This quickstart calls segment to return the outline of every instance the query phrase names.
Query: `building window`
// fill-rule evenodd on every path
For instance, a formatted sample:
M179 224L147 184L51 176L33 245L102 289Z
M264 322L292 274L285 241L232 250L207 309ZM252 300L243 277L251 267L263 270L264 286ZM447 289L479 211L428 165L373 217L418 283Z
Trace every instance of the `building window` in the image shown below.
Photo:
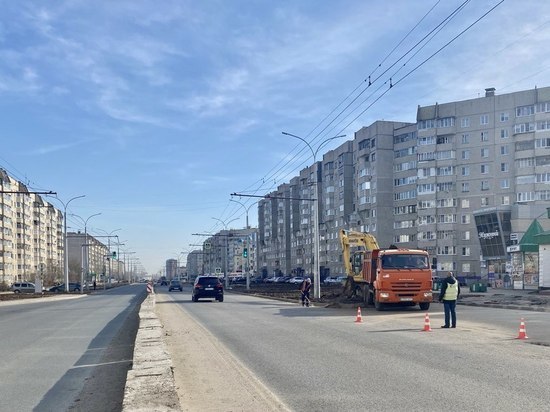
M510 205L510 196L502 196L501 201L501 205Z
M485 164L483 164L480 166L480 170L481 174L486 174L490 172L490 168L489 165Z
M470 207L470 200L468 199L463 199L461 202L461 207L466 209Z
M500 132L500 137L504 139L505 138L509 138L509 130L507 129L501 129Z
M465 182L461 183L461 191L464 192L469 192L469 182Z
M488 132L484 131L485 132L481 132L481 141L483 142L487 142L489 140L489 136Z
M470 167L468 166L462 166L461 168L461 172L462 176L469 176L470 174Z
M454 126L454 117L445 117L447 118L442 118L437 120L437 127L443 128L452 127Z
M502 179L501 182L501 189L509 189L510 187L510 183L509 179Z
M535 106L533 105L529 105L527 106L521 106L516 108L516 117L520 117L527 116L535 114Z
M461 119L461 128L470 127L470 119L469 117L465 117Z
M488 117L489 116L485 114L480 116L480 125L487 125L489 122Z
M461 154L462 161L463 160L469 160L470 158L470 154L469 150L463 150Z
M468 144L470 140L470 135L467 133L463 134L462 135L462 140L461 138L462 144Z
M490 190L489 183L490 182L486 180L482 180L481 183L481 190L483 191Z
M470 256L470 247L462 247L462 256Z
M508 121L509 119L509 113L507 112L501 112L500 115L500 121L503 122Z
M469 224L470 222L470 215L462 215L461 218L461 223L464 224Z
M470 231L464 231L463 233L462 240L470 240Z
M435 136L422 136L417 138L417 144L420 146L431 145L436 143L436 139Z
M485 207L489 205L489 198L487 197L483 197L479 200L481 200L481 206Z
M501 163L500 168L501 172L508 172L509 170L509 168L508 163Z
M489 156L489 149L487 148L482 148L480 152L482 158L488 158Z
M361 141L360 141L358 145L358 149L360 150L371 147L370 146L370 139L365 139Z
M501 155L508 155L509 153L509 147L508 145L504 145L500 147L500 151Z

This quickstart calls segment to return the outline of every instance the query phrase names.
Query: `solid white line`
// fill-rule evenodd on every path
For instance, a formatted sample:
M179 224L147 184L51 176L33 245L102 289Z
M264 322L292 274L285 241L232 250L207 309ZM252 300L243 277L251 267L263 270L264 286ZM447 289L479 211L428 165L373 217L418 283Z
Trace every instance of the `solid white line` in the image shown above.
M116 364L120 363L124 363L133 362L133 360L122 360L120 361L116 361L103 363L97 364L80 365L72 367L71 369L84 368L90 367L94 367L108 365Z

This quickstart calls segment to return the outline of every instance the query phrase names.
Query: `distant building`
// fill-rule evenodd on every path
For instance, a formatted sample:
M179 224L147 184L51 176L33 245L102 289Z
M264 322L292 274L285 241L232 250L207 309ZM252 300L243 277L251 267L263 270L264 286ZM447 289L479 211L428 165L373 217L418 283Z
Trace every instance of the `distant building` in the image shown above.
M169 259L167 260L166 261L166 269L165 273L168 280L175 279L177 275L178 260L174 259Z

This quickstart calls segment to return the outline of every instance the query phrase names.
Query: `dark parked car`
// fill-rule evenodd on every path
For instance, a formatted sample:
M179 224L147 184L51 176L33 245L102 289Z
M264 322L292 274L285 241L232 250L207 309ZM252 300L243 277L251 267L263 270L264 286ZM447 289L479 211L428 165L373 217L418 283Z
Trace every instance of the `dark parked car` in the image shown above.
M181 293L182 291L182 286L179 280L172 280L170 283L169 288L169 292L173 290L179 290Z
M65 284L61 284L52 287L48 289L48 292L57 293L62 293L66 291ZM69 292L80 292L81 288L81 287L80 283L69 283Z
M192 299L195 303L201 298L214 298L220 302L223 302L223 285L219 278L214 276L200 276L195 279L192 295Z

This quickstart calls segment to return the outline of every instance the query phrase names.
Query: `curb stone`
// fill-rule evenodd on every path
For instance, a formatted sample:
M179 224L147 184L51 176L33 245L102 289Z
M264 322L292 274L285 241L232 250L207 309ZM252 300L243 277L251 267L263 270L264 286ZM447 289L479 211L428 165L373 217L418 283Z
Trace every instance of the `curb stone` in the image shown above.
M172 362L164 340L164 329L154 310L155 304L154 292L149 294L140 307L139 315L140 319L139 326L135 341L132 369L128 371L123 402L123 412L146 412L155 411L162 412L167 411L178 412L182 411L176 389L172 366Z

